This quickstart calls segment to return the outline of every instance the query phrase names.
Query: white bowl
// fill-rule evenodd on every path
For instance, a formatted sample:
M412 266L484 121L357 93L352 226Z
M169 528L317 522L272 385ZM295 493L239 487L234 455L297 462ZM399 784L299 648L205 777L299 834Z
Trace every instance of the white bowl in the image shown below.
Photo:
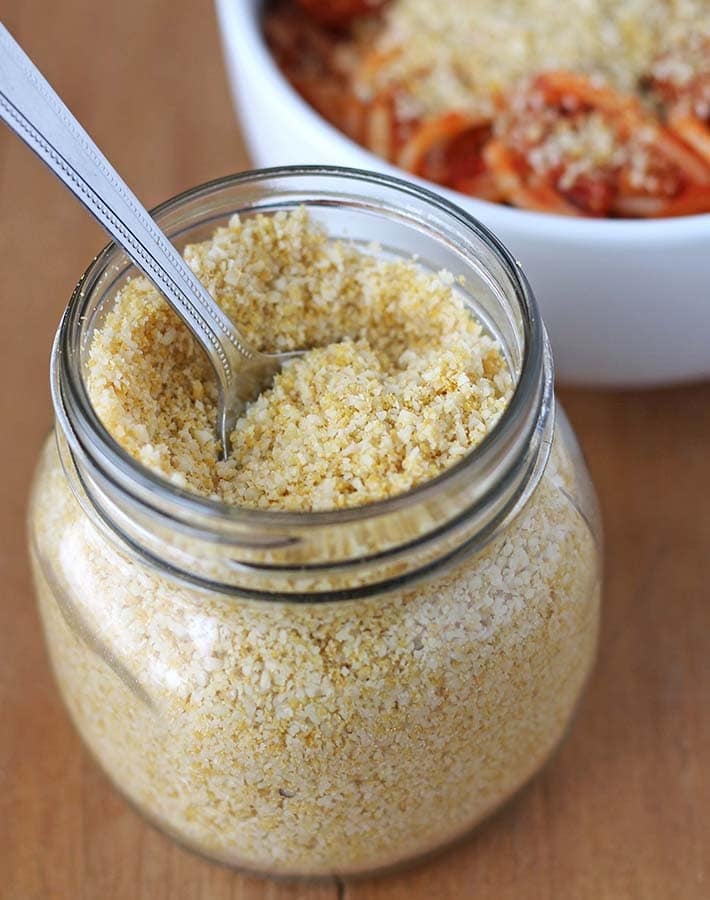
M498 235L520 261L532 285L552 339L559 378L567 384L625 386L655 385L710 377L710 214L650 221L577 219L523 211L475 199L411 176L359 146L328 123L297 94L277 68L261 33L259 0L216 0L228 73L248 146L257 166L309 163L326 163L380 171L424 184L464 207Z

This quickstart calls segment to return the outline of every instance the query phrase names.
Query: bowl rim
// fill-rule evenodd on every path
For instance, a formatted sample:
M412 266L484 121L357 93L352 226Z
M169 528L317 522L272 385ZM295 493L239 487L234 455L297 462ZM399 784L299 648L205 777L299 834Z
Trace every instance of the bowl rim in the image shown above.
M240 69L248 62L246 55L258 66L261 76L258 82L260 91L269 89L283 105L295 109L311 131L319 132L319 139L332 141L359 157L359 162L347 164L409 180L431 191L439 192L451 202L469 204L473 215L494 227L533 236L538 240L550 239L563 244L573 245L589 240L597 243L651 245L668 243L669 239L690 238L710 238L710 212L684 216L653 219L609 219L577 218L520 209L466 195L410 173L373 153L347 136L316 111L293 87L279 69L264 39L262 30L258 25L263 0L215 0L225 52L233 56Z

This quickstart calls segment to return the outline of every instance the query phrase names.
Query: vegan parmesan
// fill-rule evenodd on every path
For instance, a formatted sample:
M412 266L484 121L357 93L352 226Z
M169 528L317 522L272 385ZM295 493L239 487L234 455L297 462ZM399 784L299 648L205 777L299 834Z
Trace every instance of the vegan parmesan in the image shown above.
M140 519L131 542L122 537L120 509L102 519L70 466L62 469L54 442L48 442L37 474L30 513L33 567L47 643L61 693L87 746L121 791L154 823L204 855L235 865L280 874L319 876L370 871L423 854L463 834L517 790L546 761L566 729L594 658L598 628L599 561L591 498L567 426L560 424L547 463L530 478L524 497L489 536L426 579L352 596L290 599L267 547L250 573L266 598L223 587L222 574L242 571L228 553L198 562L214 567L213 580L184 578L161 561L158 545L182 553L184 535L163 518L154 531ZM94 334L89 356L87 388L104 425L137 463L181 489L247 509L349 512L430 482L482 443L504 413L514 387L502 346L481 327L460 299L454 277L426 271L415 263L333 240L301 210L233 220L207 241L187 248L186 259L250 342L263 350L305 349L237 421L230 458L221 462L215 435L215 378L190 335L151 286L139 277L128 282ZM317 566L320 592L344 582L335 540L329 566ZM393 556L393 566L424 551L403 544ZM364 557L353 562L353 587L368 564Z
M463 3L452 0L391 0L369 14L364 10L340 19L339 28L325 27L319 18L304 16L293 0L275 0L265 8L264 31L276 61L295 89L322 115L353 140L402 169L463 194L541 212L573 216L645 218L683 216L707 211L710 179L710 5L707 0L571 0L563 5L549 0L485 0Z
M387 8L374 45L382 62L377 66L375 83L362 83L361 90L365 92L395 84L407 93L411 116L438 114L453 109L486 116L495 114L497 101L523 81L550 69L583 72L604 82L625 94L636 94L641 77L647 75L661 56L668 71L677 59L673 74L680 80L689 78L695 58L698 66L709 57L701 45L710 38L710 9L706 0L569 0L562 5L554 0L477 0L468 4L449 0L435 4L427 0L394 0ZM369 29L363 40L369 45L373 39Z
M467 311L448 274L430 275L410 261L384 259L342 242L334 242L301 211L233 220L208 242L186 248L186 260L253 346L266 351L309 349L303 357L292 360L237 422L230 459L221 462L215 440L216 398L212 369L185 326L145 278L135 278L123 292L92 345L89 387L97 412L110 432L139 461L177 484L239 506L307 510L359 505L401 493L437 475L479 444L504 410L511 392L511 378L498 346Z

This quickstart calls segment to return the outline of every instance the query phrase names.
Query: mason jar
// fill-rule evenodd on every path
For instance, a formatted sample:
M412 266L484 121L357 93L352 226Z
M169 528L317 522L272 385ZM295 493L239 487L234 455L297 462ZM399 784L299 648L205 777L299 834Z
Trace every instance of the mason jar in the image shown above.
M122 449L97 418L86 388L91 338L133 271L125 255L111 244L88 267L72 297L53 346L51 380L56 426L41 455L32 491L29 530L35 582L49 655L63 699L87 747L120 791L154 824L198 852L235 866L277 874L316 876L365 872L401 863L458 838L512 795L543 765L563 736L592 666L597 639L600 589L600 534L594 493L571 429L554 401L552 360L537 306L518 264L482 224L440 197L405 182L352 170L306 167L246 173L197 187L158 207L154 216L178 247L207 238L236 212L244 217L302 206L333 235L393 258L416 259L423 269L449 271L470 310L499 342L515 385L508 407L480 445L436 478L393 498L335 511L297 512L238 508L188 492L145 468Z

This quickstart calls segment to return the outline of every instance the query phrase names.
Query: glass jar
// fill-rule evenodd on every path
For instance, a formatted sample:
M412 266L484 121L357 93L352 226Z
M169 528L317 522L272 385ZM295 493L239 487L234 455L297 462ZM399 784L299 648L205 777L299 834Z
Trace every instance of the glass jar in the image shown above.
M550 353L535 302L517 263L482 225L438 196L397 180L355 171L307 167L248 173L198 187L159 207L155 216L178 246L207 238L236 211L243 216L303 206L331 233L392 256L413 257L428 270L449 270L476 316L500 342L517 385L508 408L480 446L437 478L393 499L331 512L297 513L234 508L187 492L140 466L106 432L90 404L85 379L91 337L132 271L124 254L111 245L94 260L76 288L55 340L51 366L56 435L44 448L34 483L30 514L30 537L36 587L49 653L64 700L86 744L116 785L149 820L197 851L230 864L279 874L318 875L370 871L416 857L460 836L508 798L542 766L563 735L593 662L597 638L600 584L599 528L594 494L571 430L554 402Z

